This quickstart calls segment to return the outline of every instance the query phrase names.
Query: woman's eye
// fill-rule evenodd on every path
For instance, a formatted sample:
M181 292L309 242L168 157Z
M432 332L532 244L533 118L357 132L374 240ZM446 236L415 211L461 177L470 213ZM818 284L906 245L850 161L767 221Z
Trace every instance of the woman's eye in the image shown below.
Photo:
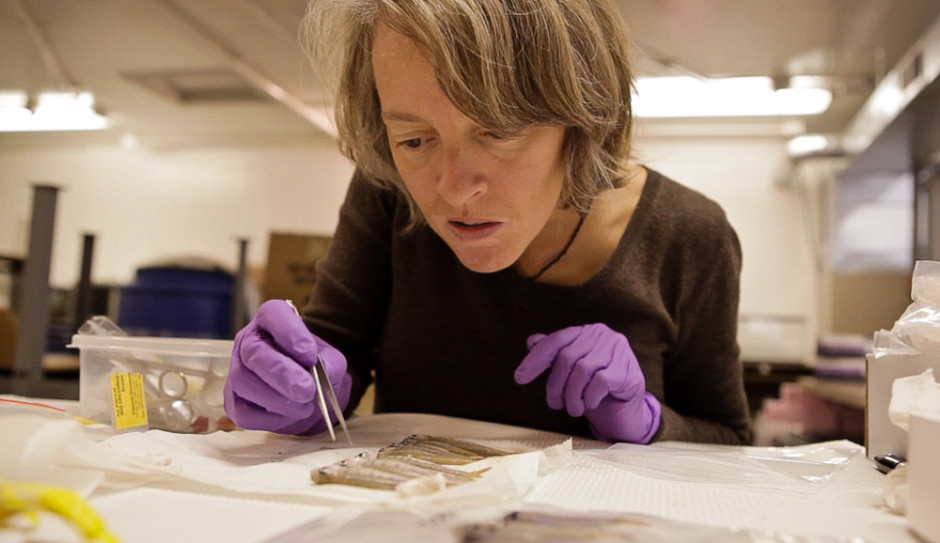
M396 145L400 147L405 147L411 149L416 149L420 147L422 143L421 138L412 138L400 141Z
M522 136L522 132L505 132L489 131L485 131L481 134L486 138L497 141L506 141L518 139Z

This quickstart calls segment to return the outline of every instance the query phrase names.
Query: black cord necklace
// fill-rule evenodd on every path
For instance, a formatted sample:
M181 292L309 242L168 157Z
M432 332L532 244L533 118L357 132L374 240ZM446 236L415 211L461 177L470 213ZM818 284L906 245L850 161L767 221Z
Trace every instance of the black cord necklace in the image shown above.
M573 243L579 232L584 222L586 216L585 214L581 214L578 222L571 236L562 250L553 260L546 265L537 273L533 276L529 277L527 281L534 282L539 278L549 269L561 260L565 255Z

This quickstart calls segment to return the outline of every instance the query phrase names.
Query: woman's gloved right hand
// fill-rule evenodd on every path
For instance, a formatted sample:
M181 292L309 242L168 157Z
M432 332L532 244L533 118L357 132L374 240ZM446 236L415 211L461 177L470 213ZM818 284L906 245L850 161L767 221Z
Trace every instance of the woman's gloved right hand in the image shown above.
M327 427L318 406L316 396L317 384L310 370L319 357L342 409L348 404L352 382L344 355L312 333L290 305L282 300L269 300L262 304L254 318L235 337L229 371L224 390L225 413L241 428L263 430L286 434L311 435L325 431Z

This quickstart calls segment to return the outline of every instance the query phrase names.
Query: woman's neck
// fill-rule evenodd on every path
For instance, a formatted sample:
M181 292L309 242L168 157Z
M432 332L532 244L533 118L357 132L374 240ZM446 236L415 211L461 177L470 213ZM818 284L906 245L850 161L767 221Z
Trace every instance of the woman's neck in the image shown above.
M582 217L574 209L558 209L516 264L516 270L525 277L533 277L564 250L564 255L541 273L536 282L571 286L585 283L604 267L617 248L632 217L645 185L647 170L636 166L629 173L628 181L621 187L605 191L597 197L579 227Z

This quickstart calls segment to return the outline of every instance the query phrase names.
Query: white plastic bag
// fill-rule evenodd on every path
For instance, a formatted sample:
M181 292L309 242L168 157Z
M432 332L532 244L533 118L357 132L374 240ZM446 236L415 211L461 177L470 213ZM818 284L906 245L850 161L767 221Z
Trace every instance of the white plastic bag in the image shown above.
M876 357L888 354L940 353L940 261L918 261L915 265L912 283L912 302L896 322L890 331L881 330L875 334L873 350Z

